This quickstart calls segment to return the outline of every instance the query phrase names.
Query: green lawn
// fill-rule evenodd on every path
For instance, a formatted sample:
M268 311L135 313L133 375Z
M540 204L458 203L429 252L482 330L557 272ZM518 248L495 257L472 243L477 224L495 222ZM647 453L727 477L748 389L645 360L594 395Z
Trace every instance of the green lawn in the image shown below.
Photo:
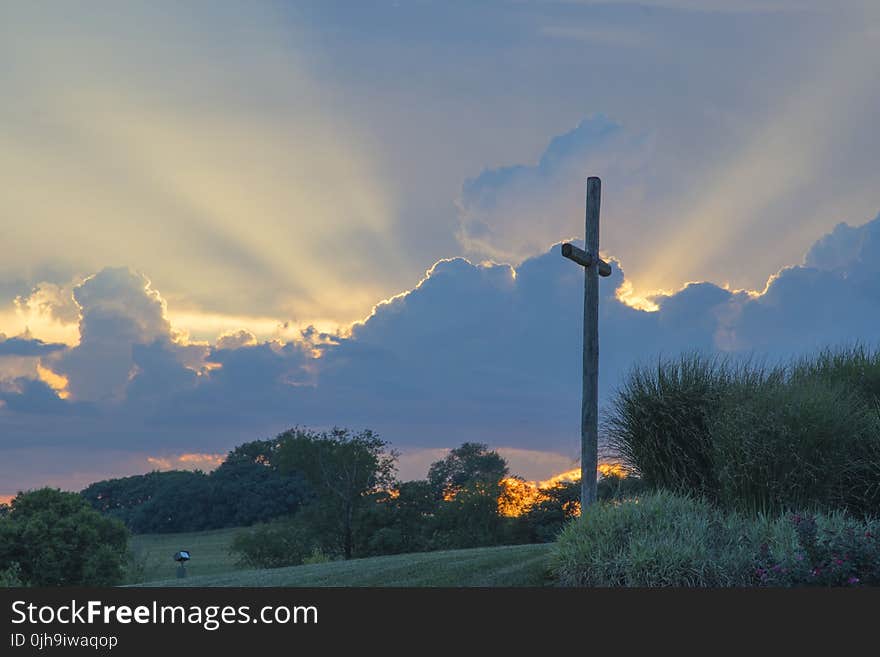
M207 552L203 553L195 548L212 535L215 546L230 537L228 529L224 539L222 532L206 532L199 534L173 535L168 537L192 537L193 557L189 571L191 576L184 580L170 579L155 582L153 577L147 578L147 586L230 586L251 587L274 586L353 586L541 586L549 584L547 562L550 546L546 544L495 547L386 556L264 570L236 570L224 554L225 567L218 563L207 564L197 571L195 562L200 558L209 558ZM182 544L168 552L171 545L166 537L136 537L151 548L160 544L168 561L175 550L187 547ZM174 576L173 564L163 570Z
M241 529L232 528L190 533L136 535L132 537L131 548L134 556L135 566L129 578L128 584L142 583L175 578L177 566L172 557L178 550L190 550L193 559L187 564L188 576L207 576L239 570L228 551L233 535Z

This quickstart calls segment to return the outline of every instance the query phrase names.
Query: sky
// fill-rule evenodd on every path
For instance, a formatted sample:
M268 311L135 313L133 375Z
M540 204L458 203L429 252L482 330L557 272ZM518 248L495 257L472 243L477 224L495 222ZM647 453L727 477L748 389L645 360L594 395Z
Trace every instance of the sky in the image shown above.
M272 436L289 426L373 428L401 451L400 476L421 477L429 463L467 439L498 447L518 474L540 479L570 467L578 453L582 273L559 254L559 242L582 237L585 178L597 174L603 181L601 245L614 273L602 281L600 399L604 407L630 366L690 350L779 358L855 341L876 344L880 319L880 131L879 5L871 1L722 0L364 2L2 3L0 16L0 498L44 484L76 490L97 479L176 467L211 469L237 443Z

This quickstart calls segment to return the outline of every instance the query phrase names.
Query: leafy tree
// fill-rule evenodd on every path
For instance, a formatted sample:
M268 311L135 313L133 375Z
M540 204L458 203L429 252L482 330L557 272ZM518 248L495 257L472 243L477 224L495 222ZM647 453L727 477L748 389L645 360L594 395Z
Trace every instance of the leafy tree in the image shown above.
M394 491L384 491L373 496L373 504L367 504L357 519L357 535L362 538L356 547L357 555L374 555L419 552L432 549L434 542L438 505L429 482L422 480L399 483Z
M209 474L198 471L151 472L146 474L97 482L86 488L82 494L94 508L120 519L135 533L183 532L247 525L294 513L311 492L303 477L296 474L281 474L271 461L274 457L275 441L254 441L235 448L218 468Z
M543 490L544 498L537 503L526 513L518 519L520 525L525 534L522 538L525 542L553 542L567 522L577 516L580 510L580 481L575 482L562 482L550 488Z
M280 448L275 456L281 473L300 473L312 487L316 497L302 512L323 539L326 547L338 550L347 559L352 557L355 543L355 518L364 507L371 493L392 487L397 455L387 450L387 444L369 429L356 433L346 429L335 428L329 432L320 433L294 427L279 436Z
M128 532L120 521L103 516L92 508L80 495L49 488L20 493L12 502L11 510L7 517L0 520L0 571L13 572L23 584L33 586L70 586L79 585L104 586L117 584L122 580L128 557Z
M267 465L260 461L227 461L208 476L210 487L210 506L209 521L212 527L245 526L296 513L303 502L312 499L311 487L299 473L281 474L274 465Z
M428 480L438 498L448 497L464 486L478 482L490 485L496 484L508 474L507 462L495 451L490 451L485 443L465 442L459 447L453 450L443 459L432 464L429 469Z
M273 470L277 470L276 455L282 443L277 439L271 440L259 440L247 442L240 445L231 450L224 461L218 469L243 463L262 465Z
M443 459L432 464L429 469L428 480L433 494L439 505L436 518L435 541L438 547L459 548L493 545L501 542L505 523L498 509L498 499L502 492L501 480L508 475L507 463L497 452L489 450L486 444L467 442L452 451Z

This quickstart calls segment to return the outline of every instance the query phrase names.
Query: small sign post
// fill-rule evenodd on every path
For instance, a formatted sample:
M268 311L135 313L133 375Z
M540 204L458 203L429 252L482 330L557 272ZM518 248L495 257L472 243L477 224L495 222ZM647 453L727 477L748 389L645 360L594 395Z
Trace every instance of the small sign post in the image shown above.
M190 555L190 551L186 550L179 550L173 557L178 564L177 571L177 578L179 579L186 578L187 574L185 564L191 557Z

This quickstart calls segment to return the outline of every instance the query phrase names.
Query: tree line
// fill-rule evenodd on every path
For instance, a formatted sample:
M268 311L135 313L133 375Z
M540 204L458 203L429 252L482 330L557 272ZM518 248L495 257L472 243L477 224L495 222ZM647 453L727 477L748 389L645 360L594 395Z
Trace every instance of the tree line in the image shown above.
M275 567L315 561L423 551L553 541L568 520L578 514L578 483L563 483L545 490L516 516L503 513L508 496L518 494L505 459L482 443L466 442L431 465L425 479L401 482L397 477L397 454L376 433L338 428L319 432L295 426L272 439L247 442L231 450L222 464L212 472L166 471L95 482L78 494L46 489L19 494L9 506L0 505L0 583L35 585L113 584L122 581L129 556L127 545L130 533L173 533L242 526L231 547L242 564L254 567ZM600 483L600 496L607 498L632 492L639 480L606 476Z

